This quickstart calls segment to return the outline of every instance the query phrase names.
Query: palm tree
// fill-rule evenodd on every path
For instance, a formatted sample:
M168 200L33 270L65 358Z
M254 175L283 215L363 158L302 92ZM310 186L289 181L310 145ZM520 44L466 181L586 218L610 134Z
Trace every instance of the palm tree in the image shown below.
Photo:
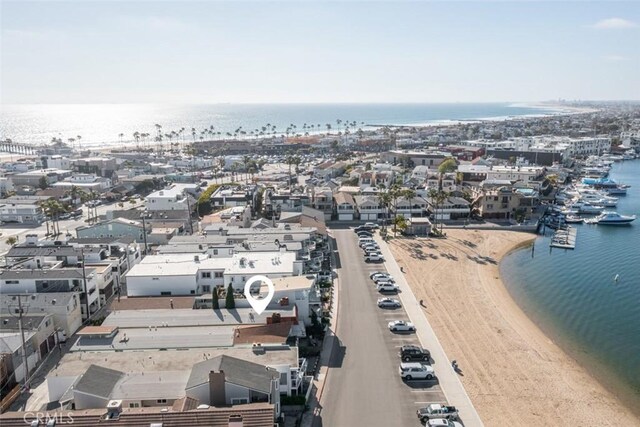
M413 217L412 212L413 203L412 205L413 200L416 196L416 192L415 190L410 188L405 188L407 189L402 190L402 197L409 201L410 209L410 218L412 218Z
M39 204L38 205L42 210L44 214L45 218L45 222L47 230L46 236L50 235L49 224L49 217L47 207L47 202L45 201L41 201L37 203Z
M438 195L439 191L431 187L428 191L428 196L430 201L434 206L434 211L433 222L437 230L438 210Z
M393 185L389 190L388 192L390 196L393 201L394 209L394 219L396 215L397 217L397 201L402 195L402 190L397 185ZM396 233L396 224L394 220L394 236Z
M446 173L454 172L457 168L457 164L456 162L453 158L449 158L441 163L438 167L439 177L439 190L442 190L442 184L443 178Z
M246 155L244 155L243 157L243 161L244 169L248 180L248 178L249 162L252 160L250 156Z
M383 226L386 231L387 223L387 218L388 208L391 202L391 196L387 191L383 191L378 194L378 200L380 205L383 209Z

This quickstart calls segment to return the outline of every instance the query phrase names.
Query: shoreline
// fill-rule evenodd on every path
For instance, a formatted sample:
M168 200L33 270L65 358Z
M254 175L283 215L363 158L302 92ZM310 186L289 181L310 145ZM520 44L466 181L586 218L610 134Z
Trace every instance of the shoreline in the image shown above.
M416 296L427 300L429 320L449 357L457 359L464 373L461 379L481 417L486 425L595 425L594 420L611 420L610 425L640 425L640 419L617 397L556 343L523 311L510 294L500 270L500 263L507 255L530 246L537 236L506 231L448 230L449 239L421 239L393 240L391 245L394 256L405 268L409 282ZM423 262L414 262L416 257ZM482 257L488 257L485 263ZM545 401L550 407L544 407Z
M560 116L590 113L600 111L594 108L566 106L552 103L546 104L542 102L526 103L516 103L508 103L507 107L524 108L536 110L547 110L547 112L482 117L458 119L435 119L412 123L395 123L391 124L377 123L367 123L362 126L364 131L375 131L386 127L391 128L416 128L445 127L466 124L476 124L486 122L498 122L518 120L530 120ZM127 140L95 141L85 136L80 146L76 150L102 151L129 147L133 148L137 145L151 147L161 144L168 144L167 139L160 142L150 140L137 142L132 139ZM308 132L310 137L319 136L336 136L337 128L332 134L320 130ZM260 139L254 136L244 136L246 137L213 139L213 141L244 140ZM185 136L183 141L174 141L180 145L193 143L190 136ZM45 141L39 143L27 142L23 144L37 146L51 145ZM8 106L30 106L39 104L14 104ZM21 143L17 138L11 138L14 142ZM153 137L155 133L151 129L149 135ZM154 104L130 104L134 105L156 105ZM76 106L85 104L72 104ZM56 105L66 105L64 104L52 104Z

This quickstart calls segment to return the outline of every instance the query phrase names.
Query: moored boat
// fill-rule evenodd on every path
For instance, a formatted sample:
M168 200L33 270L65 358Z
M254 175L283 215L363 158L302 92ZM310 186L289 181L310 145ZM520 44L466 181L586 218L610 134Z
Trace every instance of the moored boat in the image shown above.
M584 221L591 224L608 225L626 225L631 223L636 219L636 215L626 216L628 215L621 215L616 212L604 212L598 216L594 218L589 220Z

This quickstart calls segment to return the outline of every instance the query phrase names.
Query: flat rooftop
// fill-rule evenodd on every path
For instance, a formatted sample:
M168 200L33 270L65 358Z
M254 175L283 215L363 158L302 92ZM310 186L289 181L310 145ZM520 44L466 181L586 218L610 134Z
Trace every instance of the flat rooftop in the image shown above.
M122 351L176 349L186 349L198 347L228 347L233 345L234 326L193 326L176 328L172 327L164 327L159 324L155 327L139 328L119 328L117 333L111 337L92 338L80 336L73 344L70 350L72 352L101 351Z
M54 377L77 376L83 374L92 364L124 372L160 372L190 370L196 363L222 355L226 355L256 363L272 366L288 364L292 366L298 366L298 348L286 346L272 346L264 345L265 352L254 353L251 345L240 347L214 348L203 348L183 350L118 352L106 352L102 351L88 352L68 352L60 361L55 368L50 371L48 377Z
M120 328L140 328L147 329L151 326L160 328L164 324L164 329L171 328L177 335L182 329L174 329L176 328L205 326L210 327L235 326L245 324L266 324L266 319L277 313L284 317L291 317L294 313L293 304L276 309L269 309L258 315L252 308L237 308L232 310L222 309L217 310L207 309L168 309L134 310L113 311L103 322L101 326L116 326ZM253 313L253 321L252 321L249 313Z

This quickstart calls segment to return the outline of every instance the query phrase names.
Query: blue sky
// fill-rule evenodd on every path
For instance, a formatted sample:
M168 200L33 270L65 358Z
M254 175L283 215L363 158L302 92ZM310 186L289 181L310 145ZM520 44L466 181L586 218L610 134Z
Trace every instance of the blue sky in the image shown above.
M534 101L554 99L640 99L640 2L401 2L310 2L178 1L38 2L1 0L1 102L7 103L196 103L245 102L447 102Z

